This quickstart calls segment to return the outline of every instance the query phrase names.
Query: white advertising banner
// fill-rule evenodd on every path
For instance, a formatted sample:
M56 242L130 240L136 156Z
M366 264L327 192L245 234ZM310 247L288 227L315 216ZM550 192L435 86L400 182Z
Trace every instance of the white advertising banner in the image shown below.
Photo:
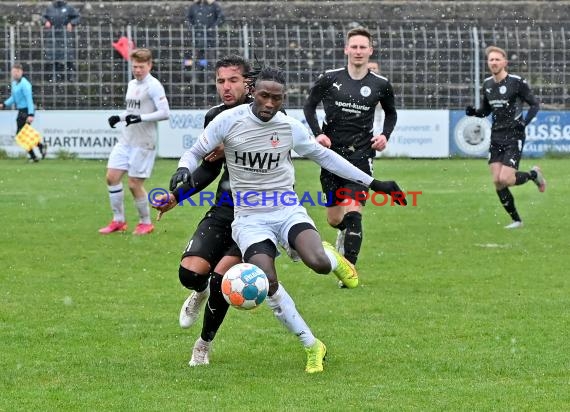
M32 125L40 134L48 147L48 157L53 157L59 152L74 153L80 158L89 158L96 159L107 158L121 134L121 129L125 124L119 125L114 129L109 126L107 120L109 116L119 113L115 111L98 111L84 110L62 111L41 111L36 111L34 121ZM2 127L0 134L0 147L12 156L23 154L24 150L15 142L14 137L16 130L16 111L0 112L0 120ZM9 117L8 122L5 117Z
M104 159L108 157L112 148L120 137L122 128L126 127L124 122L117 124L116 128L110 128L107 122L108 117L120 111L110 111L72 110L68 111L37 111L33 125L40 133L48 146L48 157L53 157L59 152L74 153L80 158ZM405 157L447 157L449 153L449 110L399 110L398 115L398 123L385 151L378 155L390 157L398 156ZM184 151L193 145L203 129L204 117L207 110L172 110L169 120L159 122L158 157L167 158L179 158ZM11 156L23 155L25 151L16 144L14 137L16 130L16 111L1 111L0 116L0 149L4 150ZM306 125L302 109L291 109L286 112ZM321 125L324 118L324 112L318 109L317 116Z
M388 142L387 149L378 154L383 157L411 157L430 158L445 157L449 156L449 110L400 110L398 113L397 125Z
M19 146L17 144L15 140L16 129L17 129L16 123L17 111L0 111L0 148L6 152L10 156L16 156L19 154L25 154L24 150Z
M207 110L171 110L169 120L159 122L158 157L167 158L180 158L183 152L192 146L203 130L204 118Z

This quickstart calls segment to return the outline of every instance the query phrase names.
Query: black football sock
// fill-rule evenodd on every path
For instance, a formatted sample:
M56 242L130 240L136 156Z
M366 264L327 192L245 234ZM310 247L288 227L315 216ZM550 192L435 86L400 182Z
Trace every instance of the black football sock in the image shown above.
M354 212L348 212L344 217L343 221L346 225L346 229L344 245L344 255L352 264L356 264L357 259L361 248L363 238L362 217L361 213L353 211Z
M531 170L527 173L529 173L530 177L531 180L535 181L537 177L537 172L535 170Z
M201 338L205 341L209 342L213 340L224 319L228 309L229 305L223 296L221 291L222 275L214 272L212 272L210 279L210 295L205 308L203 325L201 333Z
M346 224L345 222L346 214L343 219L340 223L335 226L334 225L332 226L338 230L342 231L346 229Z
M35 160L36 160L36 156L33 150L34 149L30 150L29 149L28 153L30 157L30 159Z
M530 172L523 172L517 171L515 174L516 182L515 180L515 185L521 185L525 183L529 180L534 180ZM535 175L535 179L536 177L536 172L532 171Z
M521 219L516 209L515 205L514 198L508 188L504 188L496 191L503 206L514 222L515 221L520 222Z

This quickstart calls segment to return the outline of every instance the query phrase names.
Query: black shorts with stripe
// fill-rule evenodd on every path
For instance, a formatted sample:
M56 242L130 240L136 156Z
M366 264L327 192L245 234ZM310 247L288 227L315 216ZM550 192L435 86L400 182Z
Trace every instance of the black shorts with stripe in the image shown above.
M518 170L519 165L522 155L524 143L524 140L518 140L508 143L491 143L489 149L489 164L494 163L500 163L504 165Z

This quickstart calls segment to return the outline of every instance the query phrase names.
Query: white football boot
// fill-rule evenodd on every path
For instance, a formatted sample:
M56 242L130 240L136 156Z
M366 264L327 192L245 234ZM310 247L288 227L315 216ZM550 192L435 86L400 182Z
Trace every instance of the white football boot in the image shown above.
M512 223L506 226L505 225L505 229L515 229L522 228L523 226L523 222L521 221L513 221Z
M537 186L540 193L545 192L547 184L546 185L546 180L540 168L541 167L534 165L531 170L535 171L537 176L534 182Z
M193 347L191 359L188 365L192 367L202 365L209 365L209 353L211 345L211 342L207 342L203 340L200 336L196 341Z
M200 292L193 291L188 298L187 298L182 306L179 317L179 321L180 327L185 329L191 327L195 323L199 316L202 307L208 298L210 293L209 285L204 291Z

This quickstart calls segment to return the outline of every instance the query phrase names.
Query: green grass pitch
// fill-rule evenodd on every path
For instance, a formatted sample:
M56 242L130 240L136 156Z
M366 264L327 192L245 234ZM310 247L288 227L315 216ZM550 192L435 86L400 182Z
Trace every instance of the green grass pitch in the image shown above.
M532 183L511 189L526 227L509 232L502 227L511 222L499 203L484 160L429 160L379 159L375 164L376 177L395 179L408 191L423 191L414 208L366 206L364 216L365 238L358 266L362 284L355 290L338 290L334 276L321 276L283 256L277 260L280 277L316 336L327 344L329 353L323 374L304 374L305 354L300 344L275 319L266 305L250 313L231 309L214 343L210 366L191 369L187 363L201 323L186 331L178 327L178 311L188 292L179 284L177 270L181 252L206 208L182 206L166 214L151 236L135 237L129 234L101 236L96 231L111 220L104 178L106 161L50 160L31 165L19 160L0 160L0 214L3 228L0 238L0 411L64 410L75 411L398 411L485 410L548 411L568 410L570 403L570 291L568 247L570 222L567 202L570 197L567 159L540 159L550 187L541 195ZM320 191L317 165L307 161L297 161L297 191ZM177 165L175 160L159 160L146 188L165 187ZM308 207L324 238L334 243L336 233L326 225L324 207ZM131 231L136 221L133 200L127 192L126 209ZM520 169L527 171L534 162L525 158Z

